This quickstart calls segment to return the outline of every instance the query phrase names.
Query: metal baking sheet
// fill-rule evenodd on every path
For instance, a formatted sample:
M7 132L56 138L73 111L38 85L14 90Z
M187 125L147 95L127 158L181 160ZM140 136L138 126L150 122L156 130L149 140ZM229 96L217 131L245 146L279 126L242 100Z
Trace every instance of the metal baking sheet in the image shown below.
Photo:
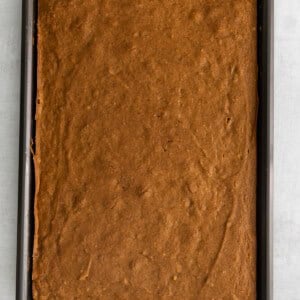
M258 0L258 94L259 100L257 128L257 214L257 299L266 300L273 300L272 289L272 201L273 151L273 14L273 0ZM33 141L35 134L35 124L36 76L37 56L36 41L37 0L23 0L22 45L21 90L20 137L19 185L18 229L16 300L25 300L32 299L32 257L34 222L33 210L34 192L34 172L32 151L34 147Z

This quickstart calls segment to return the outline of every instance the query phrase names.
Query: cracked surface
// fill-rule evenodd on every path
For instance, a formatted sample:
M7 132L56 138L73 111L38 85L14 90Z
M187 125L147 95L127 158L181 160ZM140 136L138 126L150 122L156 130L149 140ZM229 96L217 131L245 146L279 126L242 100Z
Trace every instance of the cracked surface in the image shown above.
M85 0L39 0L38 40L38 94L36 118L37 123L35 166L36 178L33 286L34 299L255 299L255 279L256 247L255 224L256 120L257 93L256 82L256 1L225 0L198 1L152 0Z

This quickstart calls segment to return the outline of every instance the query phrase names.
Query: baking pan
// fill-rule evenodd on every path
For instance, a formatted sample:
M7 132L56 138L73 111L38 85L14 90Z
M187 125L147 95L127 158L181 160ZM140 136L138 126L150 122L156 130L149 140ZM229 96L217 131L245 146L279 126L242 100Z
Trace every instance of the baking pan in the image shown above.
M37 0L22 0L22 41L21 45L22 49L21 68L21 80L20 135L19 170L19 191L18 214L17 254L16 294L16 299L21 300L32 299L31 287L32 253L34 225L33 209L34 191L34 171L32 151L34 151L33 146L33 139L35 135L34 128L35 101L36 97L36 45L35 41L36 33L36 24Z
M257 291L258 299L264 299L269 300L273 299L273 284L272 229L272 217L273 181L273 131L274 127L273 122L273 45L274 15L274 0L258 0L258 94L259 100L257 126Z
M259 99L257 131L258 152L257 163L257 299L272 300L272 205L273 143L273 0L258 0L258 95ZM33 160L35 128L34 114L35 116L37 50L35 41L36 37L37 0L23 0L22 45L21 92L20 135L19 189L18 229L16 299L21 300L32 299L31 283L34 222L33 213L34 189L34 173Z

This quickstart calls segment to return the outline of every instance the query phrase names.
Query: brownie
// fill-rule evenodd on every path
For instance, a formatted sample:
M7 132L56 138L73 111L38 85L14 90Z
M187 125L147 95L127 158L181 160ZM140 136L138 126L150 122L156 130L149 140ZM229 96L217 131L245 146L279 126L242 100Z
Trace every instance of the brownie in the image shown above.
M151 0L38 0L38 89L36 117L35 190L35 231L33 261L33 299L256 299L256 128L257 88L256 1L225 0Z

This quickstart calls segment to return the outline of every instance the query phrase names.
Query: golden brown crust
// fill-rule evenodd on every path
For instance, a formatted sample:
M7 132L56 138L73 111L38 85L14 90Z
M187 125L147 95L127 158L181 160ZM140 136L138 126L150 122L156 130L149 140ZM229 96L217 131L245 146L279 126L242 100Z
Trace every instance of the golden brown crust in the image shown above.
M40 0L38 27L38 94L36 120L37 125L35 167L36 173L35 228L33 282L34 299L255 299L256 292L255 281L256 244L255 223L256 126L256 1L224 0L201 1L91 0Z

